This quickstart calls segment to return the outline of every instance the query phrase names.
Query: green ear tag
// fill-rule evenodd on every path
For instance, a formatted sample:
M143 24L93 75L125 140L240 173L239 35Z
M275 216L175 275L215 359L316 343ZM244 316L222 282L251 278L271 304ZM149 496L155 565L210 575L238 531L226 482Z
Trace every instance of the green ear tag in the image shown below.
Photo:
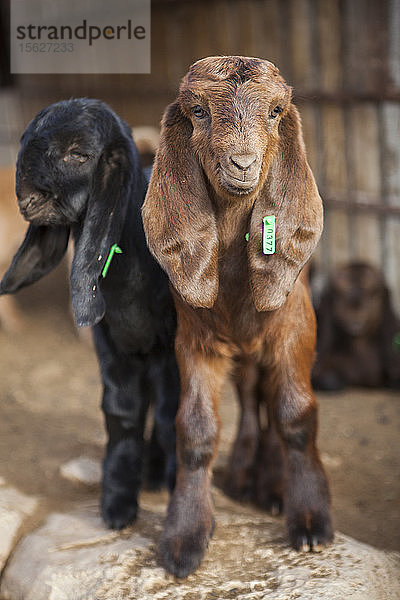
M103 269L102 272L102 277L105 278L112 260L114 253L120 254L122 251L120 247L116 244L112 244L110 251Z
M276 220L275 215L263 217L262 247L264 254L275 254Z

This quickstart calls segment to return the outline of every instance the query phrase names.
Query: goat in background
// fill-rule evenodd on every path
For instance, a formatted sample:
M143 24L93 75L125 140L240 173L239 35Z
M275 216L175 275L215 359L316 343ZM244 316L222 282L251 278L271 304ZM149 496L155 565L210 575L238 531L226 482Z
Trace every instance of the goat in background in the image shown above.
M341 390L349 385L358 385L370 387L388 386L394 388L400 388L400 323L393 310L389 291L382 274L376 267L363 262L354 262L336 269L332 275L323 293L317 312L318 333L317 344L317 359L313 372L313 384L319 389L333 391Z

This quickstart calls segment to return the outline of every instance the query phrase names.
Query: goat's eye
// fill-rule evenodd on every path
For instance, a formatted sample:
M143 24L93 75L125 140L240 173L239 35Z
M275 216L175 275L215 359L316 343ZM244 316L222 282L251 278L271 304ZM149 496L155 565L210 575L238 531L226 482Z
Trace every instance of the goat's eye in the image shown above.
M275 118L283 111L282 107L278 106L277 106L269 113L270 118Z
M192 112L195 117L200 119L204 118L209 115L208 114L200 105L197 105L192 108Z
M89 157L85 154L77 151L71 151L64 157L64 161L68 161L72 160L78 162L83 163L87 161Z

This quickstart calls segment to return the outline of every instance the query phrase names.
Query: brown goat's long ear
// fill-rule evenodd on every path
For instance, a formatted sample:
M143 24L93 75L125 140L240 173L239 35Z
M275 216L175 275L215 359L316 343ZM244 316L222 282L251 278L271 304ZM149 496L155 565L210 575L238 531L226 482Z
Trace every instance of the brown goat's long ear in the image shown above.
M266 182L255 203L251 218L248 250L250 281L255 305L258 311L265 311L277 309L282 305L293 288L299 273L312 254L321 235L323 223L323 212L322 203L311 171L306 159L300 119L296 108L292 104L280 123L280 139L277 151L269 170ZM276 245L274 254L263 254L262 242L263 217L272 215L276 216Z
M188 303L195 307L211 307L214 303L218 290L217 262L218 258L218 239L215 219L201 166L191 145L192 124L183 114L177 102L168 107L163 118L160 142L149 187L142 211L143 221L149 248L168 275L174 287Z
M71 269L70 285L72 305L76 321L78 326L92 326L99 322L105 313L106 307L105 301L101 292L99 280L112 246L119 243L125 217L128 200L132 191L133 182L137 173L133 173L135 164L132 155L132 148L127 140L121 139L120 143L104 150L93 176L93 180L82 230L74 231L75 243L75 251Z

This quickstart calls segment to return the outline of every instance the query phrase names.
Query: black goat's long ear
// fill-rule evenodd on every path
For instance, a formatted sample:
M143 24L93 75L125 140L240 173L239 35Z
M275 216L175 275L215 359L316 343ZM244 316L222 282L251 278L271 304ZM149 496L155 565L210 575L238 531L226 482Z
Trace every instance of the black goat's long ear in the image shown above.
M142 210L143 221L148 244L151 251L167 273L174 287L185 300L194 307L212 307L218 291L217 263L218 259L218 239L215 218L207 190L202 169L191 143L192 125L182 112L176 101L167 108L163 118L160 142L147 195Z
M0 284L0 294L6 294L13 293L24 287L34 283L48 273L59 264L66 251L70 232L69 227L59 226L36 226L31 224L28 228L25 238L19 249L15 255L9 268L5 274Z
M322 203L311 171L307 162L302 133L300 118L294 105L290 105L279 126L280 138L277 151L269 170L266 182L255 203L251 219L248 252L250 281L255 305L258 311L265 311L277 309L283 304L291 291L301 270L311 256L321 235L323 224L323 212ZM263 219L267 216L275 216L276 240L274 254L264 254L262 241Z
M93 326L101 320L105 313L106 308L105 301L100 289L99 280L112 246L119 243L125 217L128 200L131 192L134 173L133 145L121 135L120 139L110 148L105 149L99 160L93 176L92 185L88 201L87 209L82 229L75 234L75 251L71 271L70 284L72 305L77 325L82 326Z

